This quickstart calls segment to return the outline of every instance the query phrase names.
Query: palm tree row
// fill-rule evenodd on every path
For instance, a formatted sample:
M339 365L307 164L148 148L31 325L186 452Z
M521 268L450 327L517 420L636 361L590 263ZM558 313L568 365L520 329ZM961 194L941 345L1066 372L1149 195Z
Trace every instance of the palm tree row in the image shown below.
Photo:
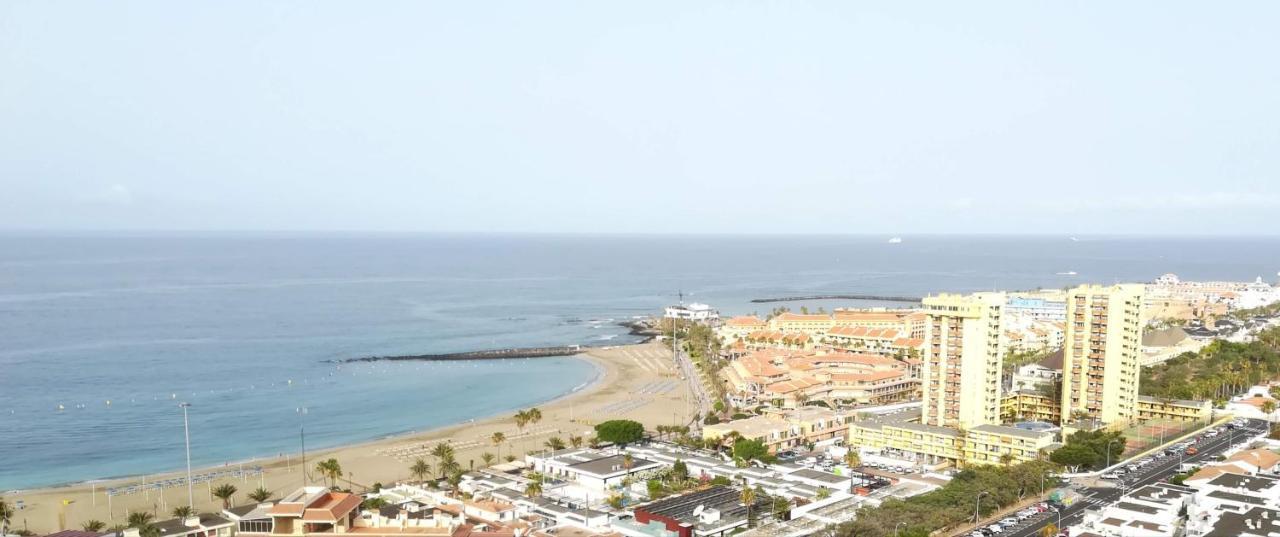
M315 468L316 472L324 476L329 483L330 488L336 488L339 480L343 473L341 464L334 457L317 463Z

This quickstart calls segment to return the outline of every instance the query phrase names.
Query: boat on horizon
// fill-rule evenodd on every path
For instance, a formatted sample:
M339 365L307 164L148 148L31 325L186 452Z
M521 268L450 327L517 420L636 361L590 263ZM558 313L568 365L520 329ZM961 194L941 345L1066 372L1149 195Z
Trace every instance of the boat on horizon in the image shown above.
M1065 272L1060 272L1056 273L1056 275L1075 276L1079 274L1075 271L1067 271Z
M899 237L892 237L894 238L890 238L887 242L890 244L897 244L902 243L902 239Z

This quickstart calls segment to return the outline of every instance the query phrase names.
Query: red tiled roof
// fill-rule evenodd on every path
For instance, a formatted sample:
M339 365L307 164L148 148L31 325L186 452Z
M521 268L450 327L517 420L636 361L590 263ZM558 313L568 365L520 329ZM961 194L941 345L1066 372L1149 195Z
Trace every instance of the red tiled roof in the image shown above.
M319 498L307 507L303 515L303 521L332 522L345 516L360 505L362 499L354 494L338 492L329 492Z

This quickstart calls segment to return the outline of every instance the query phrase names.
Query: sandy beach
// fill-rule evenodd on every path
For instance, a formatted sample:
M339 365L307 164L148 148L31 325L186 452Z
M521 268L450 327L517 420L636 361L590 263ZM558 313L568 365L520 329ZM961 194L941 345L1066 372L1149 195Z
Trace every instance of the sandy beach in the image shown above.
M596 364L602 371L596 382L579 391L539 406L544 419L518 430L510 414L403 436L307 453L308 467L323 459L337 458L347 476L342 484L358 491L376 482L387 484L409 477L408 467L418 455L434 466L437 461L428 452L437 442L448 441L456 449L456 459L466 468L482 466L481 455L486 452L502 457L540 449L545 441L555 435L567 442L571 434L591 438L594 424L608 419L623 418L638 420L648 427L685 422L697 408L689 396L687 387L673 367L670 349L656 343L592 349L579 356ZM85 520L98 519L111 525L124 522L128 512L143 510L154 512L158 520L167 519L173 507L186 504L186 485L151 492L107 497L105 489L143 483L143 476L4 493L2 497L12 505L21 500L24 509L15 512L13 527L42 534L65 529L78 529ZM221 501L211 496L208 489L229 482L239 488L232 504L249 503L246 494L261 485L280 496L303 484L296 452L289 457L254 461L265 469L262 476L249 478L224 478L195 486L196 509L204 512L221 510ZM144 477L146 482L185 476L184 470ZM509 440L499 447L489 441L495 431L502 431ZM230 466L199 469L195 473L237 467L233 462ZM314 484L319 482L321 476L312 474Z

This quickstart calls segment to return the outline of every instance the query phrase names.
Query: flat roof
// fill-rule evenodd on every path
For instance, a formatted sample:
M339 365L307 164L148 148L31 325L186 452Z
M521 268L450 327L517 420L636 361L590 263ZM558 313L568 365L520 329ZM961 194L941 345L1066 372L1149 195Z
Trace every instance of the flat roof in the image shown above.
M1000 435L1016 436L1031 439L1037 439L1052 435L1052 431L1036 431L1013 427L997 425L983 424L969 429L972 431Z
M606 475L622 471L624 471L624 461L627 456L619 454L585 461L568 466L573 469L598 475ZM631 464L631 470L651 465L660 464L653 461L632 456Z

